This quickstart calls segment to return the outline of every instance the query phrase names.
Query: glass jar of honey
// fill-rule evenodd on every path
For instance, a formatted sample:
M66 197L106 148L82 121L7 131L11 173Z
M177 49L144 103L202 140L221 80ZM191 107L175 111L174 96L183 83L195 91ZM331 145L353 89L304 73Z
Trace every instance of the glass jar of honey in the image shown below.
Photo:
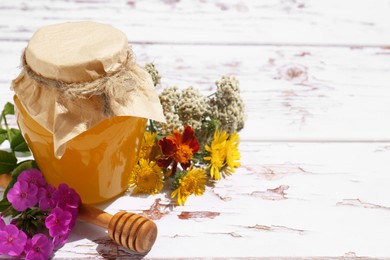
M23 55L23 70L13 82L12 87L15 92L14 100L17 110L17 122L46 181L55 186L65 183L77 191L81 197L84 204L99 203L116 197L127 189L129 176L136 162L145 129L147 118L163 121L162 109L149 74L135 63L125 35L120 31L108 25L91 22L73 22L42 27L32 37Z

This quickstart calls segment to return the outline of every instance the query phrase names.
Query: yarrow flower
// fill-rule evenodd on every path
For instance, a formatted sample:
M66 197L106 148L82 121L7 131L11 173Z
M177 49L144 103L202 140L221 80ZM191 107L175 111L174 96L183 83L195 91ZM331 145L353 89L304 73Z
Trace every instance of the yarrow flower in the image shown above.
M168 168L172 163L172 169L165 175L168 176L175 173L179 162L184 171L191 165L191 160L194 154L199 151L200 147L193 130L190 126L185 126L183 134L176 130L173 131L173 135L168 136L159 141L158 144L160 147L163 155L158 161L158 165L163 168Z
M176 205L184 205L188 197L193 194L199 196L204 194L205 188L205 184L207 180L206 174L204 170L200 168L195 168L190 170L184 175L179 177L177 181L176 188L171 194L171 199L177 196L177 200Z
M154 86L158 86L156 85L160 84L161 76L160 76L158 71L155 67L154 63L149 63L145 65L145 68L149 74L150 74L153 81Z
M202 120L206 114L210 111L210 107L209 107L207 98L201 94L199 90L193 87L189 87L181 91L181 97L178 101L176 111L183 125L188 125L192 127L195 131L199 129L202 124Z
M246 117L245 110L245 106L243 101L240 95L240 89L238 80L236 78L227 76L223 76L220 81L216 81L217 90L214 96L212 96L209 102L211 109L210 114L216 117L220 122L220 129L225 131L231 135L233 132L241 130L244 126Z
M236 168L240 166L240 154L238 150L239 138L236 132L229 136L225 131L218 131L214 133L214 138L210 146L206 145L205 150L210 154L204 157L204 161L209 161L210 175L213 179L217 180L221 180L221 173L229 175L234 172Z
M167 123L162 123L156 122L156 124L159 128L159 133L165 135L170 133L174 130L183 130L183 124L180 120L179 116L176 112L176 108L181 97L181 93L177 87L171 87L163 89L159 96L160 102L162 106L164 115Z
M134 168L131 174L129 182L130 188L134 187L133 193L139 193L144 192L152 194L158 193L163 187L163 176L162 169L157 165L155 161L149 161L144 159L140 159L138 163Z

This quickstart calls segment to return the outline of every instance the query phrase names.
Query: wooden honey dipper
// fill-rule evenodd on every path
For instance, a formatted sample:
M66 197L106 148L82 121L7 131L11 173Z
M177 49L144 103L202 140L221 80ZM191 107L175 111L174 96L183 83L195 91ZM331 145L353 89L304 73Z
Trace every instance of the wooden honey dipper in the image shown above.
M80 204L79 210L78 219L99 226L108 230L109 237L117 243L122 246L141 254L144 254L150 251L157 237L157 227L154 222L144 217L134 213L126 212L117 212L114 216L104 211L94 207L83 204ZM11 180L10 174L0 174L0 187L6 188Z

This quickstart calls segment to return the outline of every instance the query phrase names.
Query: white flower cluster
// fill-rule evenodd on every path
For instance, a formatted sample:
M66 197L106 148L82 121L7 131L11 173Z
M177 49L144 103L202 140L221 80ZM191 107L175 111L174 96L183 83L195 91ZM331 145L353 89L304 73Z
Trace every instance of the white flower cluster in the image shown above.
M181 131L185 125L191 126L194 130L199 129L202 125L202 121L209 110L208 99L204 96L196 89L192 87L189 87L181 91L179 91L177 87L171 87L163 90L159 96L167 123L165 124L161 123L157 123L157 126L161 128L161 134L169 134L175 129Z
M185 125L189 125L196 131L200 142L206 142L210 139L209 135L217 129L223 130L230 134L243 128L245 119L245 107L240 95L239 83L237 79L233 77L223 76L221 80L216 82L217 89L215 93L208 97L201 94L198 90L193 87L189 87L181 91L176 87L165 88L159 95L160 100L167 123L154 122L162 135L170 134L174 130L182 131ZM151 75L158 75L158 71L155 69L153 63L149 67Z
M184 129L184 126L177 113L176 114L176 109L179 101L181 97L181 93L176 86L175 87L165 88L159 96L160 100L166 120L166 123L162 123L156 122L156 125L161 128L160 132L164 135L172 133L174 129L181 131Z
M225 131L230 134L243 128L246 117L245 112L245 106L243 101L240 96L239 83L237 79L233 77L223 76L221 80L216 82L217 88L215 95L210 98L210 105L212 113L211 117L214 117L219 120L220 124L220 129Z
M149 63L145 65L145 68L151 76L153 81L154 86L158 86L156 85L160 84L161 76L160 76L158 71L155 67L154 63Z
M184 125L189 125L195 130L199 129L202 125L202 121L204 120L205 116L209 109L208 99L203 95L196 89L192 87L190 87L183 90L177 106L177 113L180 119Z

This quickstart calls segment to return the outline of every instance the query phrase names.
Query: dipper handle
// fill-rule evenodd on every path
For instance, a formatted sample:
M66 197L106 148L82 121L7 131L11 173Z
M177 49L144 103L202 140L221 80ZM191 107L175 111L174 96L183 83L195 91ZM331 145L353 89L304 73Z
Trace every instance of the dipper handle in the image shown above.
M126 212L117 212L114 216L104 211L94 207L83 204L80 204L79 210L78 219L99 226L108 230L109 237L121 246L142 254L147 253L152 247L157 237L157 227L154 222L144 217L134 213ZM3 188L7 187L11 179L10 174L0 174L0 184Z
M108 229L108 234L110 238L120 245L141 254L146 253L151 249L157 237L157 227L154 222L144 217L134 213L126 212L118 212L113 216L99 209L86 205L82 204L79 209L78 219L97 225L106 229Z

